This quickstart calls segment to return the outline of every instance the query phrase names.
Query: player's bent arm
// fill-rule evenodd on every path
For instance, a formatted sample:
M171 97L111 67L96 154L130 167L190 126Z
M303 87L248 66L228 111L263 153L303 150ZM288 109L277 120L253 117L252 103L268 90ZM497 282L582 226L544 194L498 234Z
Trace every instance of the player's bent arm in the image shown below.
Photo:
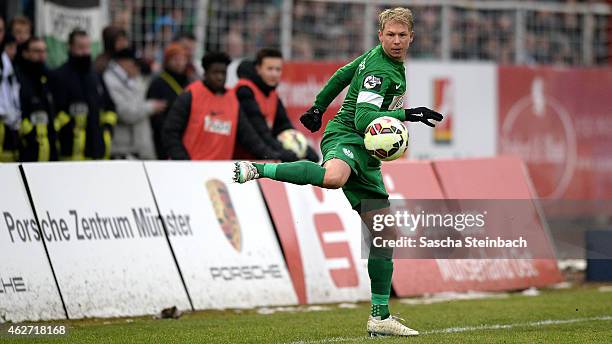
M171 160L190 160L190 156L182 142L182 138L188 123L191 110L191 92L185 92L177 97L169 111L162 129L162 142Z
M358 103L356 109L354 120L356 129L361 132L365 132L368 125L375 119L380 117L387 116L395 118L401 121L405 121L405 113L403 109L399 109L391 111L381 111L379 107L376 106L369 103Z
M350 84L355 73L359 65L370 51L368 51L351 62L337 70L327 82L323 88L316 97L314 105L324 113L331 102L340 94L340 92Z

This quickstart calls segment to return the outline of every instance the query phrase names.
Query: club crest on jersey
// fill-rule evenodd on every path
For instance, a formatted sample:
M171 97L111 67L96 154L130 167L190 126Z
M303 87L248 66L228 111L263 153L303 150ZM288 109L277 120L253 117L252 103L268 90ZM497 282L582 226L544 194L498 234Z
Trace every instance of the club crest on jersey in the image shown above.
M380 90L380 87L382 83L383 79L382 77L378 77L373 75L369 75L365 77L363 86L367 89L370 90Z

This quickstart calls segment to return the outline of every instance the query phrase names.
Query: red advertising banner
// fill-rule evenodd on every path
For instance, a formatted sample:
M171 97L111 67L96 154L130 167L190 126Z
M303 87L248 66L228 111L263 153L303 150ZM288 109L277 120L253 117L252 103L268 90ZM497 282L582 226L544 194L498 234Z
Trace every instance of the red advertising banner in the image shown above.
M360 239L360 220L350 207L339 190L324 190L309 186L296 186L264 179L259 182L282 245L290 275L300 303L335 302L351 297L358 299L368 298L369 282L365 268L365 261L356 248ZM429 162L400 161L383 164L383 177L391 199L401 200L450 199L531 199L529 185L521 161L515 157L476 160L452 160L433 163ZM397 295L402 297L447 291L490 290L509 290L548 285L560 281L561 277L554 259L396 259L393 286Z
M531 199L529 185L520 160L515 158L497 158L474 160L451 160L431 163L427 162L400 162L383 165L383 174L387 188L392 198L419 199L436 199L440 198L455 199ZM448 291L462 292L472 290L500 291L547 285L561 281L562 278L556 264L556 260L544 259L396 259L393 286L397 295L401 297Z
M299 117L309 108L313 105L316 95L335 72L339 68L349 61L344 62L289 62L284 64L282 79L278 89L279 94L287 111L288 115L295 127L314 141L317 149L326 124L331 118L333 118L339 109L346 94L346 89L332 102L325 113L321 130L315 133L311 133L300 124Z
M500 67L498 80L499 84L499 121L498 152L503 155L517 155L525 161L534 184L538 197L558 199L612 199L612 129L612 103L610 99L612 92L612 69L585 68L581 69L563 69L547 67L532 68L524 67Z
M515 157L502 157L498 158L453 160L433 162L433 166L446 198L451 199L481 199L486 200L533 199L533 194L530 190L529 180L521 160ZM556 259L466 259L462 260L437 260L441 279L436 287L444 286L445 290L463 291L474 290L508 290L526 288L530 286L540 287L562 281L562 277L558 269ZM542 235L546 235L543 223L539 222L525 229L531 231L542 231ZM535 204L531 202L532 211L536 213Z

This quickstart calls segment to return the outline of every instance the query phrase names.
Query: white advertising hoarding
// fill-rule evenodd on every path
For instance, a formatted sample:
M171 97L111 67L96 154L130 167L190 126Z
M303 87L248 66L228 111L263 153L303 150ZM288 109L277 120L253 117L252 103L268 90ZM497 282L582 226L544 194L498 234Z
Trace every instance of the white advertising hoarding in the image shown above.
M175 306L182 310L191 309L186 292L170 250L147 180L143 164L139 162L82 162L78 163L35 163L23 165L41 228L66 306L70 318L128 316L159 313L165 307Z
M480 157L490 157L496 155L498 105L497 66L489 63L448 63L411 61L406 64L407 91L405 108L424 106L436 110L445 116L444 121L432 128L421 123L409 123L409 157L419 159Z
M66 317L61 301L44 248L35 218L31 208L25 187L21 177L18 164L0 164L0 317L0 323L11 321L62 319Z
M312 191L313 187L287 184L289 200L295 215L297 233L301 244L307 284L308 299L310 303L349 301L361 301L370 299L370 282L367 270L367 260L362 258L361 246L362 240L361 221L357 213L352 210L343 193L339 190L317 189L318 195ZM338 246L345 244L350 248L350 255L334 254ZM355 275L355 279L347 278L351 270Z
M362 247L361 220L357 213L353 211L341 190L328 190L310 186L301 186L262 179L260 183L285 252L286 258L298 297L300 303L319 303L370 300L370 285L367 270L367 259L362 259Z
M233 162L146 162L145 166L156 199L190 295L196 309L244 308L258 306L283 305L297 304L297 299L262 196L256 182L239 185L231 182Z

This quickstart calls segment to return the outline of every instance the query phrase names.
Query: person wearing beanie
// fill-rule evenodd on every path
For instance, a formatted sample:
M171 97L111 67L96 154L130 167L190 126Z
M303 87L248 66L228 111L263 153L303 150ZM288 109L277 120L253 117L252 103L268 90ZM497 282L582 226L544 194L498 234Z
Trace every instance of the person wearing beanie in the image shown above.
M167 116L168 110L188 83L188 78L186 74L187 60L187 52L181 44L177 43L170 43L164 50L162 71L152 80L146 95L146 99L154 99L166 101L168 105L166 110L156 114L150 118L153 132L153 138L156 152L158 159L163 160L168 159L168 155L163 146L161 136L163 124Z

